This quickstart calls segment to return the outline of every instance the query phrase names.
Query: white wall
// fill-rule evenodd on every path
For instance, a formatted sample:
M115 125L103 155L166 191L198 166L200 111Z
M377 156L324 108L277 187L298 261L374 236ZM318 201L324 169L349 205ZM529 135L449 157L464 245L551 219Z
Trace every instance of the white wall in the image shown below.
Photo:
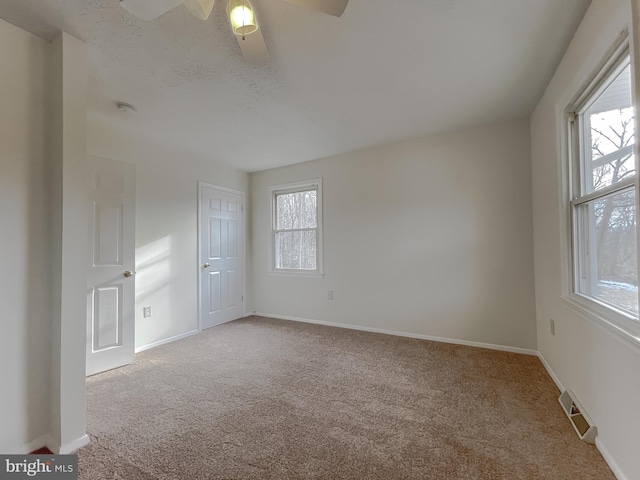
M86 257L87 240L86 215L87 210L86 185L82 168L86 157L85 119L86 105L86 53L83 43L63 33L52 45L0 20L0 103L3 107L0 111L0 262L2 269L0 280L0 304L2 308L2 345L0 353L3 386L0 398L0 452L24 453L47 444L53 451L81 446L78 442L86 441L84 348L85 336L85 268L76 259Z
M531 118L534 224L535 278L538 336L539 350L564 386L573 389L598 427L598 443L617 473L626 475L627 480L640 478L640 457L638 453L638 433L640 429L640 413L637 408L640 397L640 349L617 336L596 326L572 309L562 297L568 283L566 200L562 172L564 154L561 145L562 131L565 127L562 114L574 97L592 75L630 19L629 0L594 0L546 92ZM552 337L549 330L549 318L556 321L556 334Z
M89 439L86 433L86 403L85 399L86 377L86 285L89 231L89 202L86 161L87 50L83 42L62 32L53 42L50 66L51 110L51 125L50 172L48 180L51 189L50 202L50 224L52 238L50 249L52 268L51 284L52 292L50 343L51 347L50 370L51 399L50 406L50 434L46 445L55 453L68 453L88 443Z
M527 119L444 135L392 144L251 175L253 241L254 309L259 313L294 317L536 350L533 278L529 124ZM324 203L324 278L279 277L267 274L270 225L268 186L317 177L323 177ZM327 300L327 290L334 290L334 301Z
M51 236L48 227L48 210L47 155L49 131L48 117L49 113L48 64L50 45L28 33L0 20L0 150L0 276L0 377L2 384L0 399L0 453L21 452L44 445L42 437L49 432L49 369L51 350L48 342L51 333L49 308L51 300L50 284L51 266L49 259Z
M199 158L163 145L161 134L156 138L146 138L137 134L130 134L91 116L88 127L88 154L124 161L136 165L136 348L142 347L197 330L197 279L198 269L197 246L197 182L201 181L246 192L248 201L248 174L211 159ZM143 319L142 308L148 305L152 306L152 317ZM123 122L135 122L135 118L123 118ZM250 231L246 230L248 246Z
M84 377L85 275L78 275L74 268L84 269L86 243L86 188L83 171L86 158L84 84L87 78L84 44L64 34L52 45L0 19L0 205L0 265L0 297L2 334L0 338L0 378L4 381L0 398L0 453L24 453L47 444L53 450L79 447L85 440ZM134 138L93 123L87 126L91 141L88 153L124 160L137 165L137 272L137 346L143 346L197 329L196 307L197 289L196 224L197 180L248 191L249 175L222 164L166 149L155 139ZM153 305L153 318L142 320L142 305Z

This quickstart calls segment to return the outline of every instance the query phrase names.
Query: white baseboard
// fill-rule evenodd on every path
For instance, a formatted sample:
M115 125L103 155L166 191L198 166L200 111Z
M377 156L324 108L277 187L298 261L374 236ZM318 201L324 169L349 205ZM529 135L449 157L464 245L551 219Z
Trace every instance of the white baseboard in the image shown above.
M598 450L618 480L628 480L616 462L611 455L599 436L596 436L595 441L595 445ZM562 393L566 390L553 370L542 354L543 353L538 352L538 356L547 372Z
M70 454L83 447L90 443L90 437L86 434L81 437L66 444L61 446L59 449L59 454Z
M610 454L608 450L600 438L601 437L596 436L595 445L618 480L629 480L622 471L616 462Z
M28 454L45 446L55 454L69 454L89 444L90 442L90 438L87 434L60 447L49 434L45 434L21 446L6 452L0 452L6 454Z
M537 356L538 356L545 369L556 385L560 392L564 392L566 390L565 388L551 367L542 354L542 353L538 352Z
M158 341L139 347L135 348L135 353L139 353L146 350L165 344L173 342L181 339L186 338L199 333L198 329L189 332Z
M254 315L270 318L322 325L328 326L390 335L411 338L433 341L437 342L468 346L529 355L538 356L538 352L533 350L507 346L490 344L478 342L456 339L404 332L376 328L363 326L308 319L296 317L270 314L269 313L255 312Z
M10 455L13 454L28 454L37 449L44 447L49 439L49 435L45 434L45 435L40 436L33 440L16 448L12 448L7 451L0 452L1 453Z

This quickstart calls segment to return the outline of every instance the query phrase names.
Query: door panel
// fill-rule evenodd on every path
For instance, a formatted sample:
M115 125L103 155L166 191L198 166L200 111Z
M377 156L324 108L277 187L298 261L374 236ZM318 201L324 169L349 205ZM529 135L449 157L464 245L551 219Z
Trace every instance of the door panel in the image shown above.
M222 227L221 223L221 219L215 218L209 218L210 229L209 244L209 259L221 259L221 250L222 238L221 231Z
M94 307L93 324L93 351L95 352L122 344L122 315L121 294L122 286L119 285L94 288L93 293L93 303Z
M229 259L237 257L238 251L237 246L238 242L237 223L235 220L229 220L227 223L227 256Z
M209 307L208 311L210 315L220 311L221 305L221 277L220 272L209 272L208 276L209 286Z
M227 293L228 295L227 300L227 304L229 308L237 306L237 301L239 297L238 292L238 274L237 270L227 270L227 282L228 288Z
M122 241L123 204L101 204L98 200L94 204L94 248L93 250L94 258L93 262L94 266L122 265Z
M244 265L243 210L243 198L242 194L202 184L200 184L200 234L199 238L200 264L200 328L205 329L243 316Z
M135 256L135 170L133 166L117 161L90 156L90 186L93 205L91 223L91 238L87 282L87 376L132 363L134 359L134 301L135 289L134 278Z

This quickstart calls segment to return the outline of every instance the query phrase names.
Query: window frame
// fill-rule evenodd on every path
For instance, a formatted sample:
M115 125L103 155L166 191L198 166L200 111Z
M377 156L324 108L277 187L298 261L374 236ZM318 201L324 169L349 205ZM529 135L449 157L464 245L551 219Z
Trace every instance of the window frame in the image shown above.
M597 324L603 324L623 336L640 343L640 318L616 307L580 292L580 262L577 257L583 252L581 242L585 238L579 235L579 207L590 202L632 189L635 193L636 213L636 248L640 264L640 201L638 153L638 111L635 117L635 136L634 153L636 157L636 172L632 177L595 191L582 194L585 188L584 175L585 167L584 152L591 149L583 133L582 117L592 104L594 99L607 89L619 74L629 65L633 68L634 63L629 43L628 35L624 35L619 44L614 47L588 83L581 89L579 94L565 111L567 129L568 189L568 232L569 288L565 299L592 322L595 318ZM632 108L637 105L633 83L631 88ZM640 300L640 288L638 294Z
M271 275L282 276L307 277L324 277L323 258L323 207L322 178L316 178L303 181L300 181L284 184L269 186L270 219L270 237L268 273ZM316 270L300 269L289 269L277 268L275 263L276 255L275 249L276 247L277 208L276 201L278 195L315 190L317 195L316 202ZM302 230L310 230L306 228Z

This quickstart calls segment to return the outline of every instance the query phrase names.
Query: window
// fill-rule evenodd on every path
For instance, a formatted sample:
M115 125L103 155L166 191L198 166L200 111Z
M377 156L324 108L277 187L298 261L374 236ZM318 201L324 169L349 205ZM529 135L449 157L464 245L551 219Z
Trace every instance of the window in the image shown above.
M322 274L322 237L321 232L322 214L322 199L321 178L307 182L271 187L272 223L272 242L270 268L271 272L279 273L315 275Z
M638 314L637 201L634 110L631 91L631 68L628 47L624 47L621 52L615 55L577 102L569 115L569 124L573 145L571 153L573 179L571 200L572 228L573 294L584 306L630 333L637 334Z

